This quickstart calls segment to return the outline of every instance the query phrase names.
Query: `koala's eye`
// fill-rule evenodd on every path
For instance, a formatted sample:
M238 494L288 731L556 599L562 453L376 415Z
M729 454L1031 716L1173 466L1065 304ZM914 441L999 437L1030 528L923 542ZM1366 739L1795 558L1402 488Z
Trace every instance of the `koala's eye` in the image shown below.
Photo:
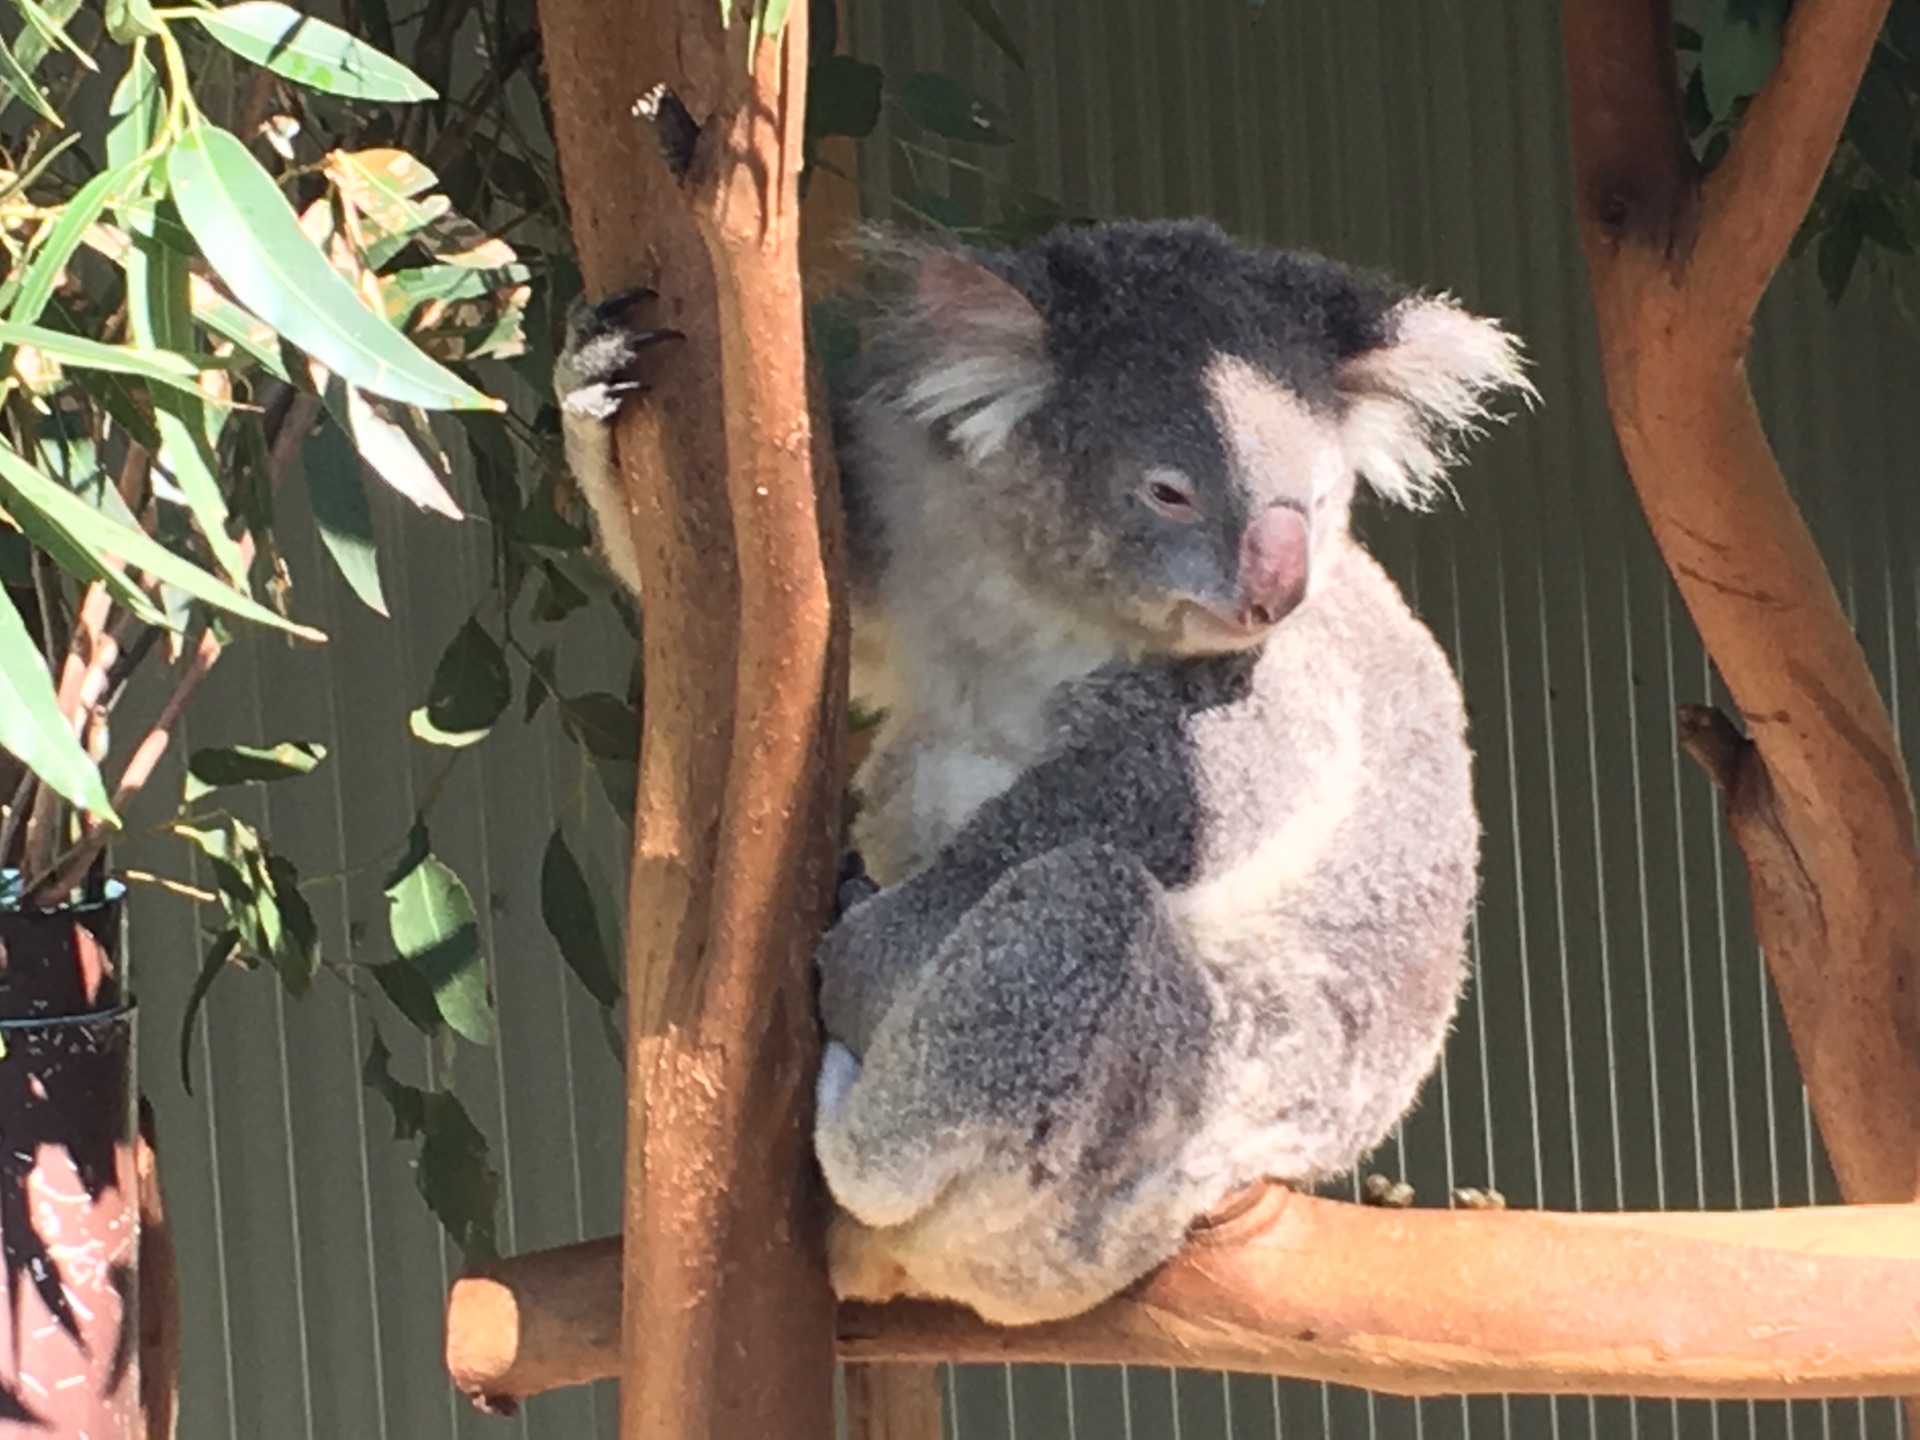
M1161 472L1150 477L1140 492L1148 506L1167 518L1182 522L1191 522L1200 519L1200 507L1192 489L1171 473Z

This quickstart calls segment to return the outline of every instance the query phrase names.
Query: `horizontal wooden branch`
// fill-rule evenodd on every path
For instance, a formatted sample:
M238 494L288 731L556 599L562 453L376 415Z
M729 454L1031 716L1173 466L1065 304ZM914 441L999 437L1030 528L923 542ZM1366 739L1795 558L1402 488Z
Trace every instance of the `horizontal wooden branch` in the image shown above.
M1581 1214L1521 1211L1379 1210L1269 1188L1249 1209L1197 1237L1183 1253L1137 1289L1071 1321L1017 1329L991 1327L960 1307L916 1301L840 1306L838 1350L843 1360L1120 1363L1278 1374L1411 1395L1510 1392L1767 1399L1896 1394L1920 1389L1920 1206L1827 1207L1777 1211ZM447 1365L456 1385L484 1404L614 1375L618 1371L619 1241L610 1239L521 1256L455 1283L448 1307Z

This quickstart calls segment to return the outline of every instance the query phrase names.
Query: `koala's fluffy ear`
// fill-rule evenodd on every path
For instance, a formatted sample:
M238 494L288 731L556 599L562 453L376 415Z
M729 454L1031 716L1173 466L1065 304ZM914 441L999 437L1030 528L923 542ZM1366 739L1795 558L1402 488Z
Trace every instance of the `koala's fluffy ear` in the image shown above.
M1387 341L1344 361L1335 378L1346 404L1340 432L1354 471L1385 498L1417 508L1431 501L1457 456L1456 443L1477 433L1481 422L1492 417L1487 403L1500 392L1515 391L1531 402L1537 394L1524 374L1521 344L1495 321L1470 314L1448 297L1413 296L1398 303L1385 317Z
M921 254L915 274L913 303L922 323L923 358L903 392L907 407L924 422L946 425L947 433L970 462L978 464L1006 447L1015 427L1040 404L1053 378L1045 350L1045 323L1038 309L1014 285L970 257L950 250Z

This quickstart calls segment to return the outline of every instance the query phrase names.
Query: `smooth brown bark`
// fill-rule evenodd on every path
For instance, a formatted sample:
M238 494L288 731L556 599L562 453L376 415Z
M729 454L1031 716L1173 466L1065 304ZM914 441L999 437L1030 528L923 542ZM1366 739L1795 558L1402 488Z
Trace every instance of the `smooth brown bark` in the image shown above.
M1203 1234L1141 1288L1076 1319L1038 1327L993 1328L959 1307L917 1302L839 1308L838 1351L848 1362L1025 1361L1170 1365L1288 1375L1404 1394L1579 1393L1710 1398L1798 1398L1901 1392L1920 1384L1920 1206L1842 1207L1732 1213L1584 1214L1377 1209L1293 1194L1274 1186L1244 1213ZM468 1394L522 1396L614 1372L619 1351L591 1319L567 1332L589 1293L610 1313L619 1273L616 1240L519 1257L455 1287L449 1309L449 1365ZM517 1348L514 1336L543 1338Z
M1565 0L1564 20L1579 220L1595 304L1608 402L1623 455L1655 540L1751 740L1705 734L1698 715L1688 721L1688 743L1726 793L1728 823L1747 860L1756 935L1770 967L1817 1120L1843 1194L1852 1201L1905 1201L1920 1195L1920 880L1908 779L1890 721L1818 552L1788 491L1754 406L1743 366L1754 310L1798 227L1828 162L1887 8L1887 0L1801 0L1792 9L1781 59L1716 170L1702 175L1681 140L1667 5L1640 0Z
M540 0L555 135L583 272L593 294L649 283L663 297L649 322L677 327L687 340L649 365L652 393L624 416L615 435L643 573L645 707L630 905L622 1437L817 1437L832 1428L832 1306L821 1249L822 1206L808 1151L811 1081L817 1055L809 960L829 906L838 816L844 665L830 598L832 515L815 488L832 482L810 424L797 248L807 6L792 6L785 34L748 57L745 19L723 34L714 0ZM689 170L676 177L632 111L640 96L664 81L700 127Z

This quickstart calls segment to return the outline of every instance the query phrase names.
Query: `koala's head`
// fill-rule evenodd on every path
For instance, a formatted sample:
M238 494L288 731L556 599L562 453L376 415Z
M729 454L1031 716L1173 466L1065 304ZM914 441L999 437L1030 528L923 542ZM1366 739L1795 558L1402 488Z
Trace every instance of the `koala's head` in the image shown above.
M983 508L1031 585L1083 608L1090 598L1143 649L1194 654L1250 647L1313 593L1318 565L1345 534L1357 478L1400 504L1423 505L1439 488L1456 439L1471 432L1496 391L1527 388L1517 343L1494 322L1315 256L1257 250L1204 223L1120 223L1061 231L1017 251L894 246L907 278L881 358L892 406L910 413L963 462Z

